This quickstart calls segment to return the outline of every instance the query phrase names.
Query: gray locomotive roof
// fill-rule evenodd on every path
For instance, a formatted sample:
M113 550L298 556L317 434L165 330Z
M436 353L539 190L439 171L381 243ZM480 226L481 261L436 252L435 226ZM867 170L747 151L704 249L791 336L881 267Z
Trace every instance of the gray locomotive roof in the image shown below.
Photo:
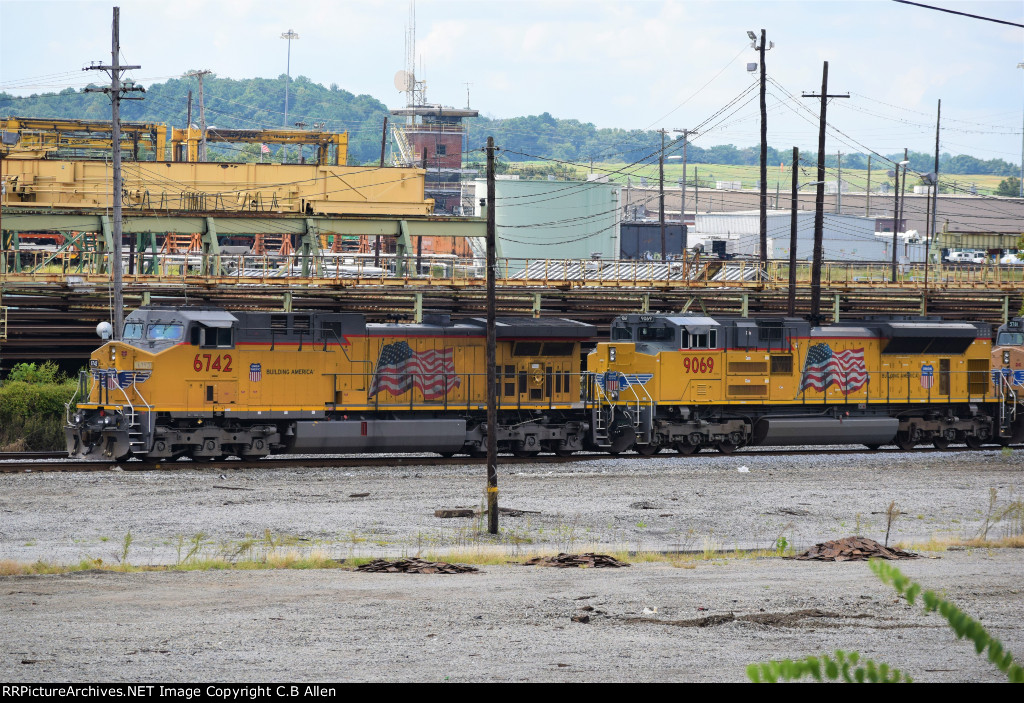
M973 338L978 336L980 331L976 324L963 322L887 322L879 325L879 330L882 336L889 338L910 337L956 337L960 338L967 337Z
M496 336L501 339L514 338L554 338L587 339L596 336L596 327L592 325L562 318L538 318L496 317ZM486 328L486 318L471 318L465 322L475 325L477 329Z
M397 323L367 323L366 328L367 335L375 336L481 336L481 331L477 326L460 323L448 325Z
M138 320L168 322L174 321L187 322L199 322L209 327L230 327L239 320L230 313L221 309L168 307L158 306L144 306L127 315L129 320Z
M849 325L829 325L810 328L810 335L812 338L817 337L853 337L876 338L879 336L877 329L871 329L867 327L855 324Z
M693 315L695 316L666 316L665 319L673 324L690 328L697 326L702 327L716 327L720 326L720 322L710 317Z

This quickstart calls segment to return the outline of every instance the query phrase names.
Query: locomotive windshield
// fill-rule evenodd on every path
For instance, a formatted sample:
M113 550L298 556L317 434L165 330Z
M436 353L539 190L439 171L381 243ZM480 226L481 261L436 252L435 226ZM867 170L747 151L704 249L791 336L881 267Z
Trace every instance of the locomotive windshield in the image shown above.
M996 346L1024 346L1024 332L1000 332L997 337Z
M124 328L123 335L123 339L128 340L137 340L142 339L144 326L142 323L134 322L126 322Z
M176 341L182 339L183 333L183 326L178 323L162 324L164 323L150 324L147 331L147 339L152 340L167 340Z
M673 340L674 334L674 330L667 327L638 326L637 331L637 341L658 341Z

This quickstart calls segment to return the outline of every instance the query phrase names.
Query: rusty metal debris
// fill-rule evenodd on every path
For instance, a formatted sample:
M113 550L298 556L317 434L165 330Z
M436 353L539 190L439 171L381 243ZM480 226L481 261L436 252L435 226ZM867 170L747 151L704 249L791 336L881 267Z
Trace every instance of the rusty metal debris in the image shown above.
M919 558L920 555L893 548L888 548L874 540L858 536L853 536L817 544L807 551L791 558L797 560L844 561L863 561L875 557L892 560L901 559Z
M592 553L576 554L560 553L556 556L546 556L536 557L526 561L523 565L566 568L573 567L609 568L627 567L631 564L619 561L608 555Z
M379 559L357 567L356 571L375 573L409 573L432 574L451 574L470 573L479 571L473 566L453 564L443 562L432 562L413 557L391 561Z

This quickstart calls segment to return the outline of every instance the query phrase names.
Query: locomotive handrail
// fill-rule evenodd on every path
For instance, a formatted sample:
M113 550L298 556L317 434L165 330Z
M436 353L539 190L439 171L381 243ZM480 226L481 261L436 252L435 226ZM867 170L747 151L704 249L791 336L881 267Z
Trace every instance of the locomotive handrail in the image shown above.
M78 383L75 392L70 399L65 405L66 412L65 417L67 424L72 425L71 420L70 407L75 404L75 400L79 395L85 384L82 382L89 373L83 370L79 372ZM88 393L89 394L82 394L83 399L91 396L92 388L91 384Z

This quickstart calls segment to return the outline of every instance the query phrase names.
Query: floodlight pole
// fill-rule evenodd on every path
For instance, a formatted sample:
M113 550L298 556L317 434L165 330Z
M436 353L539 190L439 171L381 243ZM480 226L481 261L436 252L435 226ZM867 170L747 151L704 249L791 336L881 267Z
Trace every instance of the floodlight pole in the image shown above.
M290 78L290 45L292 40L300 38L298 34L291 29L285 33L281 33L280 37L288 41L286 76L286 93L285 98L284 121L283 125L286 130L288 126L289 90ZM282 146L283 157L283 162L287 164L287 144Z

